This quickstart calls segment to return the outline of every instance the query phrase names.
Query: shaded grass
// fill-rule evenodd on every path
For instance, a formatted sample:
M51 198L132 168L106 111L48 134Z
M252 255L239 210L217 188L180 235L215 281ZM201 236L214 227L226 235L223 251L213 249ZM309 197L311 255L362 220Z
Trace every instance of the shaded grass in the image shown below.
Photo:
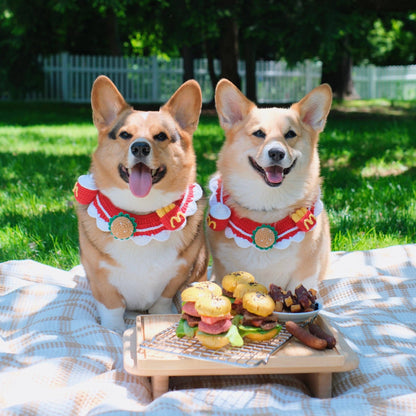
M78 176L88 171L91 154L96 145L96 132L91 120L90 106L52 104L0 103L0 261L29 258L51 265L67 269L79 263L77 225L72 188ZM338 106L331 112L325 132L321 135L320 148L322 168L324 199L330 218L333 250L361 250L416 242L416 192L415 188L416 158L416 121L414 117L414 106L396 104L392 106L364 102L349 106ZM198 182L206 186L208 178L215 170L216 158L223 141L223 133L215 116L203 115L194 139L198 165Z

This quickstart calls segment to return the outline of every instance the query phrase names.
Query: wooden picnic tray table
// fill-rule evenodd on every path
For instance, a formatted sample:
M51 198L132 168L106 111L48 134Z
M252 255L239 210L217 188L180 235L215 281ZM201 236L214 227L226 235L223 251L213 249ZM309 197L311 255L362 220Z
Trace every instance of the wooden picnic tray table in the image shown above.
M151 377L152 391L154 399L168 391L169 377L180 376L254 374L298 374L302 376L313 395L320 398L330 398L332 391L332 373L337 372L350 371L358 366L358 357L338 332L320 314L315 320L323 329L332 332L338 341L335 348L321 351L315 350L304 345L293 337L287 335L283 324L283 329L279 335L282 339L280 345L275 346L264 353L254 353L256 349L261 349L263 343L252 343L245 346L245 350L253 351L254 357L247 360L238 357L242 354L237 347L231 348L225 347L225 357L221 357L221 351L212 351L200 346L197 340L185 340L173 336L175 325L179 320L181 315L174 314L170 315L139 315L136 319L136 326L125 331L123 338L124 360L124 367L127 372L134 375Z

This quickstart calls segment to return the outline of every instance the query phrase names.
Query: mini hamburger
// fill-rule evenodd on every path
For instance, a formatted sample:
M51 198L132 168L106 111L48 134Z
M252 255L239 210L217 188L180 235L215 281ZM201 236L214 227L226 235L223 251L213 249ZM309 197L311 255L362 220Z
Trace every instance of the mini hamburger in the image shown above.
M281 329L281 325L278 324L278 317L273 314L275 304L272 298L267 294L258 291L256 292L248 292L243 297L243 308L241 322L238 327L241 336L253 341L262 341L269 340L278 335Z
M259 283L255 282L251 282L249 283L239 283L235 288L233 293L233 297L234 301L232 303L232 314L236 315L237 314L241 314L243 311L243 298L246 293L253 292L260 292L268 295L268 289L263 285Z
M198 282L187 288L181 293L182 307L182 316L178 324L176 331L176 335L181 338L185 336L192 338L196 333L198 325L201 320L199 313L195 310L195 304L197 300L203 297L208 298L215 296L221 295L222 291L219 285L213 282L206 281L202 282Z
M198 330L195 337L207 348L212 349L219 349L229 344L236 346L243 346L243 340L238 331L236 326L232 324L231 303L227 297L223 296L206 296L198 299L195 304L195 308L200 317L200 321L198 325Z
M231 273L224 276L221 283L222 287L223 295L229 298L232 304L232 314L239 313L239 308L238 304L234 305L235 301L235 297L234 292L239 285L244 284L255 283L255 279L254 276L247 272L243 271L237 271Z
M236 271L238 272L233 272L224 276L221 283L223 290L223 295L229 297L232 301L233 297L233 293L236 288L238 284L245 283L254 283L255 281L254 276L247 272L243 271Z

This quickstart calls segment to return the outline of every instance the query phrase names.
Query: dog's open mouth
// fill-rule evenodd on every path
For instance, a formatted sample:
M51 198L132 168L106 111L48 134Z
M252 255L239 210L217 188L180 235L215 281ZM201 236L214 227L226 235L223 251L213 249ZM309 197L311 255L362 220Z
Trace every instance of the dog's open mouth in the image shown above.
M137 197L143 198L143 197L147 196L150 191L152 186L160 181L165 175L167 171L166 166L162 165L156 169L151 169L146 165L142 163L138 163L129 169L124 166L120 163L118 168L120 176L125 182L129 184L130 189L133 194Z
M291 166L287 168L283 168L277 165L274 165L264 168L257 164L253 158L249 156L249 161L251 165L263 178L267 185L274 187L280 186L284 179L284 178L291 170L295 166L297 158L295 159Z

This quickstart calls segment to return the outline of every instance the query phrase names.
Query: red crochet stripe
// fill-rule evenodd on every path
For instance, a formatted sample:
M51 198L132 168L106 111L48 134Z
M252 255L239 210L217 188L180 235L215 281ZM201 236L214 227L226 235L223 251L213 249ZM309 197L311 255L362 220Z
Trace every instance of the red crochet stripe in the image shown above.
M106 212L109 214L110 218L120 213L127 214L131 217L135 219L137 227L134 235L139 235L144 233L139 230L158 226L162 227L160 219L156 212L151 213L143 215L137 215L121 209L117 207L112 203L110 199L100 192L99 191L93 203L99 215L103 220L108 221L109 219L104 213L99 204L100 203ZM155 234L161 231L157 229L152 231L147 231L146 234L150 233L150 235Z
M110 218L121 213L127 214L136 221L136 232L132 235L136 236L143 235L155 235L164 229L176 229L168 227L169 221L163 221L156 212L142 215L138 215L122 210L114 205L109 198L108 198L100 192L98 192L97 196L93 203L100 217L106 221L109 221L99 205L98 201L100 202L105 211L109 214ZM184 214L187 209L189 204L193 201L194 193L194 187L192 184L189 189L185 202L183 198L178 200L173 203L177 207L172 209L173 210L166 215L169 220L171 216L177 214L179 211ZM183 216L181 224L176 222L173 224L178 227L186 220ZM150 230L147 228L153 228Z
M240 229L251 236L256 228L265 224L253 221L248 218L238 216L233 208L229 206L231 211L231 215L227 226L230 227L235 235L246 240L252 241L252 239L245 234L242 233L238 230ZM280 241L291 238L299 232L297 225L290 215L276 222L267 224L275 229L278 235L277 241ZM221 202L222 178L218 178L218 186L216 192L217 201ZM223 193L222 201L225 205L229 197L226 193ZM310 211L314 215L314 206L311 206ZM294 230L285 234L283 234L292 229Z
M97 190L93 190L83 187L78 181L74 188L74 194L77 201L82 204L87 205L92 203L97 211L99 217L107 223L113 217L122 214L126 214L135 220L136 224L136 230L133 236L146 235L151 236L159 233L164 230L173 230L179 228L186 221L185 214L189 205L194 200L195 185L189 186L188 191L182 198L174 202L175 207L161 217L155 212L142 215L138 215L121 209L114 205L109 198Z

